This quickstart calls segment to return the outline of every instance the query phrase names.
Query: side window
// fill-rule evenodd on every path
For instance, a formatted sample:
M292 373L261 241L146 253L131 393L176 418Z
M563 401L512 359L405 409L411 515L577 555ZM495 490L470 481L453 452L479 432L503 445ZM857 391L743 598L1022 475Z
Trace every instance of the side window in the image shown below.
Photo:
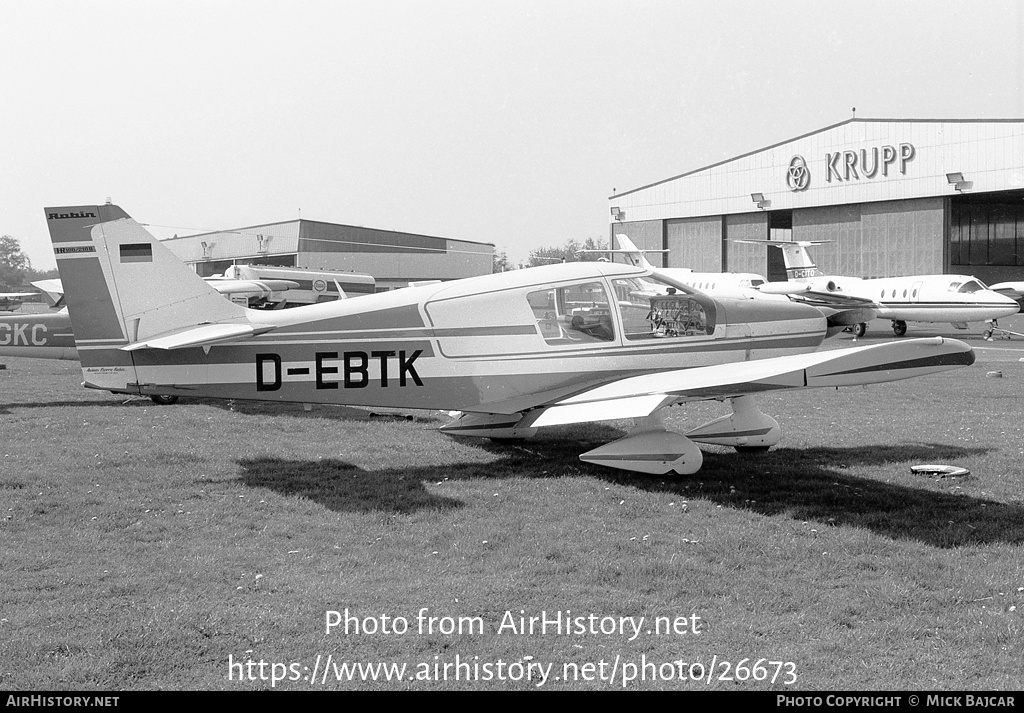
M607 294L601 283L593 282L563 287L554 287L529 293L527 298L541 333L547 343L553 345L573 345L614 341L615 333Z
M653 339L670 337L705 336L714 334L715 316L701 300L672 286L652 282L650 278L641 279L629 278L614 280L613 284L623 325L624 335L627 340Z

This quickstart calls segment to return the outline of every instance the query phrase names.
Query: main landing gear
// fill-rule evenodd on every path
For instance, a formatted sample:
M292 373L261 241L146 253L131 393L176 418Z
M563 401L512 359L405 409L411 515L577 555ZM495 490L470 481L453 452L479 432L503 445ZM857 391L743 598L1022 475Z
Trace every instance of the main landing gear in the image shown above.
M901 337L905 335L907 331L907 325L905 321L899 320L892 320L892 327L895 337ZM855 338L861 338L866 334L867 328L867 324L862 322L853 325L850 329Z

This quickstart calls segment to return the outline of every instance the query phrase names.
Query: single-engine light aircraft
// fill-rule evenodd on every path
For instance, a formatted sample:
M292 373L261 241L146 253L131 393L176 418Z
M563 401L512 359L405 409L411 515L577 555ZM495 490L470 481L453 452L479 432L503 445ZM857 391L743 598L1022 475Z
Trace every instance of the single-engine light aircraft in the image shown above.
M948 322L958 329L966 329L969 322L988 322L985 337L990 338L994 329L998 329L997 318L1011 316L1019 311L1020 306L1011 295L1014 283L1000 283L1008 286L1006 294L997 293L973 276L946 274L882 278L865 278L823 275L812 261L807 248L830 241L781 241L746 239L734 239L739 243L768 245L782 250L789 281L808 285L817 290L871 299L878 304L878 317L890 319L895 336L903 337L907 330L907 321L922 322ZM863 337L868 327L865 320L852 325L853 335Z
M25 298L33 297L37 297L39 293L31 292L12 292L8 293L0 293L0 311L13 311L19 308Z
M584 461L645 473L696 473L703 459L696 441L765 450L782 437L777 422L757 409L754 394L768 390L878 383L933 373L974 363L973 350L958 340L932 338L813 353L826 336L826 319L817 308L795 302L711 297L647 269L606 262L567 263L458 280L279 311L255 311L223 299L134 220L47 218L73 324L86 387L122 393L160 394L460 411L461 416L441 429L447 433L504 439L529 437L543 426L620 419L638 419L636 428L625 437L580 455ZM667 431L661 417L669 405L710 398L732 403L732 413L684 434ZM47 208L48 217L69 211Z
M37 313L13 313L0 316L0 356L11 356L73 360L77 358L76 347L70 319L66 308L57 312Z

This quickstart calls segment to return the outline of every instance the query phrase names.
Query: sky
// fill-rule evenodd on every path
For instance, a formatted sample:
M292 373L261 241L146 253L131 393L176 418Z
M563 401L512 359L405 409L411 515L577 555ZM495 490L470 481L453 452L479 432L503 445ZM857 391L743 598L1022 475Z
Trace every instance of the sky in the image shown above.
M0 233L14 236L37 270L55 266L43 214L44 206L95 204L111 199L160 238L302 218L491 243L515 262L525 261L531 249L608 236L610 196L847 120L855 109L858 118L1024 118L1024 3L1014 0L853 0L811 1L503 0L230 1L0 0Z

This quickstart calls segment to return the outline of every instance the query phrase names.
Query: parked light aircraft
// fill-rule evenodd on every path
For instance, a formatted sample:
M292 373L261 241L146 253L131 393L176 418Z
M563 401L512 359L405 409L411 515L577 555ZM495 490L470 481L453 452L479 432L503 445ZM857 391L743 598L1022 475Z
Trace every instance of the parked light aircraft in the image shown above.
M128 218L94 225L96 218L47 218L76 336L86 387L122 393L180 395L461 411L461 417L441 429L448 433L499 438L529 437L543 426L618 419L639 419L637 427L623 438L580 455L584 461L645 473L694 473L703 459L695 441L762 450L780 441L780 426L757 408L753 395L766 390L879 383L971 365L974 351L959 340L931 338L812 353L825 337L827 323L821 312L805 304L708 296L643 268L605 262L568 263L464 279L286 310L254 311L224 300L137 223ZM708 398L731 402L732 413L685 434L669 432L662 422L665 406ZM47 209L47 215L64 213L68 209Z
M12 311L20 307L25 298L38 296L38 293L32 292L11 292L9 293L0 293L0 311Z
M222 276L203 278L212 283L235 280L264 281L288 281L293 284L288 290L267 298L259 307L272 309L312 304L375 293L376 281L373 276L346 272L308 269L304 268L255 265L231 265Z
M851 326L877 317L877 305L870 299L815 289L808 284L768 282L763 276L753 273L720 273L698 272L684 268L661 268L653 266L644 255L651 252L669 252L661 249L654 250L640 249L624 234L615 235L621 249L595 250L581 250L586 253L603 253L621 255L632 265L650 270L712 296L729 296L750 299L768 299L798 301L815 307L824 313L829 324L829 337Z
M78 359L71 322L66 308L58 312L36 313L16 313L0 316L0 356L14 356L71 360Z
M997 319L1019 312L1020 306L1013 298L992 291L976 278L964 275L919 275L885 278L864 278L823 275L811 260L807 248L828 241L781 241L746 239L737 239L733 242L766 245L783 250L788 280L809 285L817 290L846 294L874 300L878 305L878 316L892 320L893 333L900 338L907 333L907 321L926 322L950 322L956 329L966 329L968 322L984 321L990 323L985 335L990 338ZM866 320L853 324L852 331L857 338L866 334Z

